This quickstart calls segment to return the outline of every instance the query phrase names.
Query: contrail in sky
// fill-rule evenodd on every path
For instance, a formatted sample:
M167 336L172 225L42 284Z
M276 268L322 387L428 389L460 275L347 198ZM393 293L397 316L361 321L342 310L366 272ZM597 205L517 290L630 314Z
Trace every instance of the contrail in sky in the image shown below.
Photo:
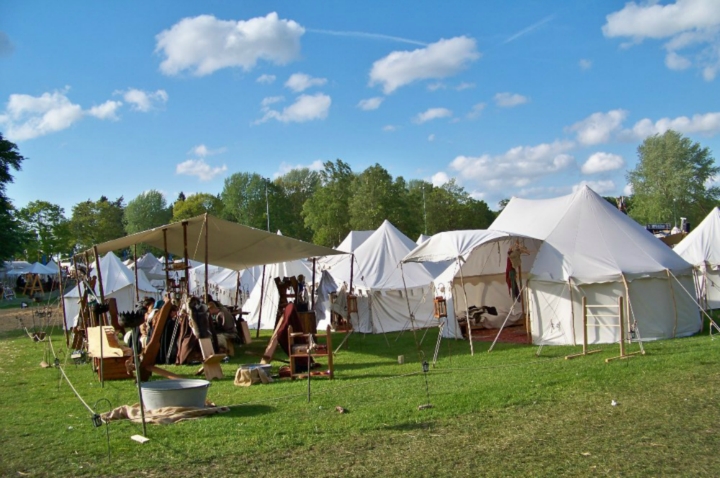
M307 32L315 33L338 36L353 37L386 40L422 46L427 46L429 43L404 38L381 34L350 31L337 31L317 29L306 29Z
M514 34L505 40L502 44L506 44L511 42L532 31L546 23L554 19L556 15L552 14L544 18L538 22Z

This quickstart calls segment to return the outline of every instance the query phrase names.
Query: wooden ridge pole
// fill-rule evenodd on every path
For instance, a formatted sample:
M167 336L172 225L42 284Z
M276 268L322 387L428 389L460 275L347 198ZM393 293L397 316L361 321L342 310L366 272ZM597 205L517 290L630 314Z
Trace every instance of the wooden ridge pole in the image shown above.
M163 241L164 247L165 269L166 287L166 291L169 292L170 290L169 266L169 260L167 246L167 228L163 228Z
M99 252L98 254L97 246L93 246L93 250L95 257L95 263L97 271L97 280L99 288L100 300L101 304L105 304L104 293L104 289L102 279L102 275L100 265ZM105 325L106 319L104 312L101 316L101 325Z
M64 303L64 291L62 279L62 270L61 261L58 264L59 273L58 271L59 281L59 298L62 309L63 322L64 334L67 348L69 346L69 333L67 329L66 311Z
M312 280L311 301L311 310L314 311L315 299L315 292L316 270L316 259L317 258L313 257L313 269Z
M261 284L261 293L259 309L258 318L258 323L257 327L256 338L259 338L261 325L262 312L264 297L265 276L266 272L266 265L263 265Z
M185 280L186 284L186 293L189 297L190 292L189 277L189 265L187 243L187 229L188 221L182 221L183 231L184 253Z
M205 251L204 260L205 264L204 268L205 276L204 282L205 294L205 302L207 302L209 295L209 267L208 263L209 259L209 242L208 219L208 215L209 214L205 213L204 218L204 224L203 224L205 236Z
M133 255L134 267L134 274L136 298L136 302L139 302L139 298L138 279L137 253L137 244L135 244L134 247Z

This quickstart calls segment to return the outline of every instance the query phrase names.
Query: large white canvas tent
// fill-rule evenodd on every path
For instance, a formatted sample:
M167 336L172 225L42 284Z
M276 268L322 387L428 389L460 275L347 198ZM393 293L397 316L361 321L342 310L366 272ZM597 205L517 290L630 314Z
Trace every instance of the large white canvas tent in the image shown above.
M116 298L118 311L121 312L134 310L136 304L135 277L133 272L119 260L115 253L110 252L100 259L100 271L102 279L104 298ZM68 328L75 326L80 309L78 302L81 296L78 285L64 295L65 312ZM141 301L144 296L150 296L159 300L160 294L149 282L142 271L138 269L138 290ZM94 270L91 275L96 276ZM100 289L96 286L96 292Z
M217 266L208 266L208 283L210 295L215 299L226 305L241 306L245 303L251 290L260 279L260 275L262 270L262 266L257 266L239 271ZM203 297L205 293L205 267L202 263L201 265L191 268L189 273L190 287L190 294L199 297Z
M353 325L356 331L364 333L379 333L397 331L413 327L426 327L438 324L433 315L432 285L433 277L422 264L414 263L401 268L400 261L417 245L386 220L354 251L353 274L353 287L358 297L358 320ZM328 269L338 285L345 283L349 286L351 277L351 261L342 261ZM410 310L414 317L414 325L410 320Z
M274 278L297 277L302 274L309 288L312 278L312 270L302 259L288 262L266 265L263 281L262 268L260 268L260 276L254 286L246 303L242 308L249 313L244 317L250 329L256 329L260 321L260 329L274 329L279 303L279 292L275 283ZM262 315L260 315L262 304Z
M533 342L545 344L580 344L583 336L581 300L585 296L589 304L617 305L619 296L625 297L625 316L629 326L637 325L636 331L643 340L687 336L699 331L701 324L698 310L693 299L685 290L692 291L693 285L692 266L635 222L586 186L571 195L545 200L528 200L513 198L492 225L491 229L528 236L543 240L528 276L529 310ZM589 329L589 343L610 343L620 341L617 321L599 319L601 326Z
M720 208L715 207L698 226L685 237L680 243L675 246L674 251L695 267L696 275L695 281L698 300L705 309L715 309L720 308Z
M459 338L456 317L466 315L469 307L493 306L498 310L498 316L484 315L482 325L487 328L497 328L507 319L507 324L512 324L522 319L522 304L517 304L509 293L505 277L508 249L518 240L527 248L535 252L542 242L534 239L492 230L462 230L438 233L417 247L404 258L403 262L414 262L450 264L442 274L435 278L435 296L446 298L448 315L442 336ZM534 258L534 253L523 257L524 277L529 270Z

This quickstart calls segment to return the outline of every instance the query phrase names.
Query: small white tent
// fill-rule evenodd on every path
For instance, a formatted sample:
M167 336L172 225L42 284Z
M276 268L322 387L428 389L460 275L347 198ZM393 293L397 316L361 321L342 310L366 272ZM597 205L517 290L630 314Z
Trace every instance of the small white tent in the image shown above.
M105 298L116 298L118 312L134 310L136 302L135 283L134 273L126 266L120 260L114 253L110 252L100 259L100 269L102 277L103 289ZM80 298L80 290L77 286L64 295L65 310L68 327L75 327L80 308L78 302ZM140 299L147 295L159 299L160 295L147 279L142 271L138 269L138 288ZM96 293L99 293L99 289L96 285Z
M422 264L413 263L401 268L400 261L417 245L386 220L381 226L354 251L353 286L358 297L359 323L353 325L358 332L367 333L377 333L397 331L412 327L409 309L414 315L414 327L426 327L438 324L433 315L432 285L433 277ZM350 284L351 266L350 261L342 261L328 270L338 284Z
M695 267L696 273L695 281L698 300L703 307L710 309L720 308L720 208L715 207L698 226L685 237L680 243L675 246L674 251L688 262Z
M296 277L303 275L309 288L312 277L312 269L302 260L294 261L267 265L265 269L264 282L261 267L258 279L242 309L250 313L244 317L250 329L256 329L260 321L260 329L274 329L275 321L278 310L279 294L274 278ZM260 316L260 305L262 301L262 316Z
M636 326L642 339L656 339L691 335L700 329L701 323L698 310L692 298L684 291L693 289L692 266L630 218L585 186L573 194L549 200L527 200L513 198L492 225L491 229L533 237L545 241L539 249L528 278L530 317L533 343L566 345L581 343L583 336L581 298L585 296L590 304L617 305L619 296L625 296L625 316L629 326ZM591 328L589 343L611 343L619 341L619 328L608 320L602 326Z
M536 252L541 242L534 239L492 230L462 230L438 233L417 247L404 258L402 262L424 262L450 264L442 274L435 278L435 295L446 298L448 315L446 325L443 329L443 336L459 338L456 316L466 316L468 307L493 306L499 311L497 316L485 316L482 325L488 328L498 328L508 316L508 324L514 323L521 319L521 306L513 306L514 300L509 293L505 278L505 273L508 249L517 240ZM528 257L523 257L524 267L524 277L529 270L534 254Z
M257 266L237 272L231 269L218 266L208 266L208 285L211 295L225 305L235 305L242 306L248 298L249 293L260 279L260 275L262 270L262 266ZM203 264L198 266L191 268L189 273L190 285L190 294L199 297L204 296L205 280L205 265ZM238 285L238 281L240 287L237 295Z

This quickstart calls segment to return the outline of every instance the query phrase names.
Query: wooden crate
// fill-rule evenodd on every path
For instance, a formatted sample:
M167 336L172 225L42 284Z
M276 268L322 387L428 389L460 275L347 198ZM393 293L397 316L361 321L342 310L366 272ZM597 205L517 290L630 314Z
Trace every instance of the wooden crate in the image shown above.
M131 360L131 357L111 357L102 359L102 370L104 381L113 380L129 380L134 378L133 375L127 372L126 363L127 360ZM98 377L99 379L101 374L100 361L101 359L97 358L93 358L93 364L97 371Z

